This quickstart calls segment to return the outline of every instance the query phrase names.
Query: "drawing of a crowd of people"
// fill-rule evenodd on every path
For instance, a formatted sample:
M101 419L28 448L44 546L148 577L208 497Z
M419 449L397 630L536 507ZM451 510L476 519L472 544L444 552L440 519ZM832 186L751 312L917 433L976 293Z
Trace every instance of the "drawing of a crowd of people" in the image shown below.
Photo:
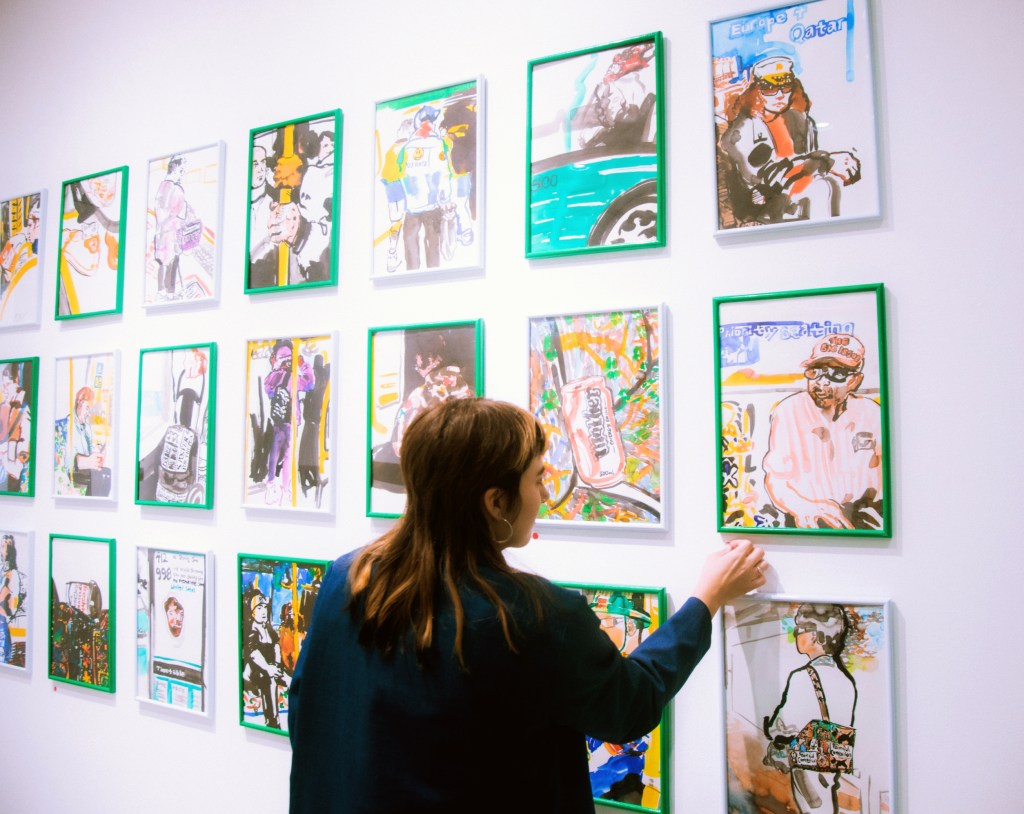
M253 289L329 281L331 274L335 177L335 117L292 123L257 135L253 140L250 188L249 263L247 286Z
M246 720L274 729L287 730L287 698L292 676L312 615L325 567L317 564L247 558L242 561L243 590L241 600L243 651L242 684L242 704Z

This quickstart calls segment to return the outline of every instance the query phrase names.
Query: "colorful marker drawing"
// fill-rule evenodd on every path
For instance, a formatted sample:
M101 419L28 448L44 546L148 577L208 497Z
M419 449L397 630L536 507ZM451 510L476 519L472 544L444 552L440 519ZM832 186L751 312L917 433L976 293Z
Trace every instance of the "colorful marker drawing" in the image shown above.
M482 87L478 79L376 103L376 183L374 189L374 247L373 276L384 278L422 272L478 268L482 265L483 147Z
M716 324L718 332L718 399L721 446L719 528L817 534L890 535L888 469L883 308L881 285L716 299Z
M138 547L137 554L136 595L136 656L137 674L136 697L141 700L183 711L201 714L209 713L208 694L210 690L210 615L212 611L211 559L207 554L157 548Z
M331 464L331 403L335 340L330 334L321 336L277 338L249 341L247 348L246 432L246 473L244 505L253 507L298 509L329 512L332 508L332 493L329 489Z
M45 193L37 193L0 201L0 328L31 326L39 323L42 282L40 254L41 250L40 238L45 207Z
M661 528L664 524L661 326L665 323L660 307L623 311L538 317L530 319L530 409L543 425L549 441L545 457L545 484L550 499L540 507L540 521L625 524L635 527Z
M369 395L367 512L369 516L397 517L404 510L406 493L400 470L400 450L404 431L419 413L431 405L452 398L466 398L483 395L483 327L481 321L371 329L369 337Z
M69 319L121 312L128 189L128 167L114 169L64 182L61 197L61 222L58 261L56 319Z
M14 359L0 359L0 494L30 497L34 495L36 460L36 424L38 393L39 357Z
M665 196L662 34L657 33L605 46L531 61L529 66L528 193L526 256L534 257L665 246Z
M665 812L664 801L670 799L667 755L668 750L663 743L663 731L666 717L663 713L662 722L650 732L630 742L618 744L605 742L590 736L586 737L591 785L595 801L601 803L615 802L617 808L647 812ZM666 607L664 590L606 586L563 584L568 589L579 591L600 621L601 628L618 648L623 657L627 657L661 625L662 609Z
M216 300L220 255L220 234L223 196L224 144L216 144L163 156L149 160L143 299L143 305L147 307Z
M216 405L216 343L198 345L144 349L140 353L139 395L136 444L136 503L172 505L184 507L213 508L213 460Z
M116 642L115 540L52 534L50 538L50 623L48 657L48 675L51 679L76 684L109 693L115 692Z
M34 564L31 534L3 528L0 532L0 667L27 671L30 666L31 607L35 600L32 590L32 580L34 576Z
M724 608L726 742L729 811L784 811L790 814L840 814L866 811L889 812L893 787L891 718L892 698L891 616L889 603L839 602L765 595L733 602Z
M870 217L879 215L879 180L876 142L870 29L866 0L817 0L809 3L781 7L711 23L711 40L717 170L718 223L720 231Z
M117 436L115 420L115 409L117 405L118 357L115 352L56 359L54 430L54 496L61 497L110 498L116 495L114 482Z
M239 554L239 617L240 725L287 734L288 693L296 663L311 620L320 585L329 563L324 561L303 561Z
M342 116L339 109L250 131L249 216L247 232L245 289L248 294L284 288L334 285L337 279L338 230L335 216L340 190L341 128Z

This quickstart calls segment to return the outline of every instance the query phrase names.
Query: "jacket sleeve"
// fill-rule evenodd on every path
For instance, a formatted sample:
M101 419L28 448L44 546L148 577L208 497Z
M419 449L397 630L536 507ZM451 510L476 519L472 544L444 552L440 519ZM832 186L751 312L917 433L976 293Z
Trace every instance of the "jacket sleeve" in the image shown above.
M665 706L683 685L710 646L711 618L707 607L698 599L692 597L627 657L623 657L600 627L600 623L581 596L558 599L558 616L552 629L554 701L554 713L559 723L607 742L622 743L637 739L657 727Z

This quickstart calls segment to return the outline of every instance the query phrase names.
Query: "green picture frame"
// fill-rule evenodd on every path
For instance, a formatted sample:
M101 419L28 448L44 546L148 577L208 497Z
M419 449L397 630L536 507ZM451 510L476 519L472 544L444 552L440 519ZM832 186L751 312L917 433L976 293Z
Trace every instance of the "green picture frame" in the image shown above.
M51 533L49 537L49 567L50 589L48 636L47 675L52 680L109 693L116 692L116 544L115 539Z
M627 744L607 744L586 736L591 785L595 803L622 810L668 814L671 797L670 757L671 747L671 703L663 709L659 726L641 738ZM665 588L627 586L604 583L556 582L563 588L580 592L601 621L601 626L625 657L648 635L658 629L669 617Z
M55 320L66 320L121 313L123 305L123 287L129 168L122 166L62 182L60 203L56 293L54 316Z
M662 33L658 31L613 43L537 59L528 62L525 251L527 259L660 247L666 246L667 224L666 200L664 51Z
M248 190L249 212L246 229L245 294L255 294L290 289L335 286L337 281L343 113L339 108L328 111L252 129L249 138Z
M244 727L287 736L287 705L290 682L313 611L321 582L332 561L316 559L239 553L237 557L238 647L238 686L239 724ZM258 615L260 605L265 609L265 615Z
M717 469L718 473L717 527L720 532L891 538L893 521L884 286L880 283L714 298Z
M139 505L170 506L185 508L211 509L213 505L216 422L216 400L217 344L212 342L140 349L135 452L135 503Z
M0 496L34 497L37 465L37 442L39 357L0 358Z
M465 398L484 395L484 353L483 320L476 320L370 328L368 334L368 381L366 511L368 517L396 518L404 511L405 491L400 472L399 453L402 433L416 415L431 404L451 398Z

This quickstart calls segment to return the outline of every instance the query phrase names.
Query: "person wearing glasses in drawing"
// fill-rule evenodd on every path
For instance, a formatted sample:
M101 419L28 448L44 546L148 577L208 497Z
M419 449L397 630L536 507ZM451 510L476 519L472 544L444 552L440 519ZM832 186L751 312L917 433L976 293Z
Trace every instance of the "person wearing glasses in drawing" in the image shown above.
M754 63L750 71L750 84L735 100L729 109L729 123L719 142L726 164L726 184L735 215L739 220L770 223L840 215L841 188L857 182L861 176L860 159L850 151L827 151L819 149L816 123L810 116L811 102L801 82L793 72L794 60L781 56L771 56Z
M878 402L855 394L864 379L865 345L851 333L832 333L815 340L809 357L802 363L807 390L784 398L771 413L768 451L763 460L765 486L774 504L786 513L786 526L801 528L872 529L881 528L882 507L881 412Z

